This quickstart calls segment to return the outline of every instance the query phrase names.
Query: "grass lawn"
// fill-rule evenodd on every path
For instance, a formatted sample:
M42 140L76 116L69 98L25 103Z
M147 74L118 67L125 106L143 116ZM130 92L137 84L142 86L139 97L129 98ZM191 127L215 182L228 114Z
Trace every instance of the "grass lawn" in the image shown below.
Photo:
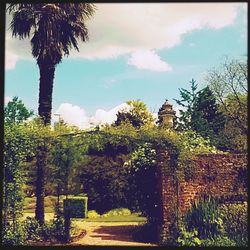
M102 216L95 218L81 218L77 219L75 218L72 220L77 221L83 221L83 220L87 222L145 222L148 220L144 217L140 217L138 213L133 213L129 215L112 215L105 217L106 216ZM53 218L54 210L54 206L57 200L57 196L46 196L44 200L45 206L45 217L51 219ZM26 197L24 201L24 215L26 218L25 214L29 216L35 215L35 213L36 197L31 197L33 198ZM60 200L61 203L65 197L61 195Z
M87 222L145 222L148 220L144 217L140 217L136 214L133 214L129 215L125 215L127 216L120 215L105 217L91 218L77 219L73 219L76 220L83 220Z

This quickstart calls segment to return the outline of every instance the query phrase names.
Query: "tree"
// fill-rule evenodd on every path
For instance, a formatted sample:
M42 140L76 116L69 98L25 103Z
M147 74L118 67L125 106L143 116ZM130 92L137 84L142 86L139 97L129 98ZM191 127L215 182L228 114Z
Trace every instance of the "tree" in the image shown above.
M85 42L88 38L88 30L84 21L92 16L94 12L94 8L93 4L85 3L57 3L53 4L43 3L34 4L26 3L21 4L9 4L8 9L9 13L14 15L11 23L12 35L21 39L28 37L32 34L31 43L33 56L37 61L40 72L39 97L39 104L38 113L44 122L44 124L50 124L51 119L52 99L53 82L54 78L55 68L62 60L63 55L68 56L72 46L79 51L77 39L79 38Z
M224 102L226 106L227 110L227 112L220 104L220 107L225 118L225 122L224 129L221 133L220 136L220 147L230 151L237 152L247 152L247 134L245 133L245 129L242 129L244 125L247 130L247 114L246 109L239 109L239 103L235 96L231 95L226 98ZM238 94L238 98L239 98L242 104L243 102L246 107L247 105L247 95L245 94ZM242 121L243 126L239 126L238 119ZM237 120L232 118L233 117L237 117Z
M15 96L6 106L4 109L4 118L5 122L10 123L21 123L26 120L34 114L33 110L30 110L30 111L25 107L24 103Z
M187 109L184 111L180 111L181 115L179 119L179 123L177 128L181 130L191 130L195 131L202 136L209 138L213 145L217 146L218 142L218 136L221 130L223 130L225 122L225 118L219 110L219 106L217 105L215 97L209 87L207 86L199 91L197 91L197 85L193 79L190 81L191 85L191 92L184 89L180 89L180 93L182 100L174 100L179 104Z
M126 104L130 105L131 108L129 110L119 111L117 115L117 120L115 121L115 125L118 126L122 124L120 123L128 123L132 124L135 128L139 128L144 125L152 125L154 121L153 115L147 110L147 106L146 105L143 101L137 100L131 100L126 102L128 103Z
M72 176L73 168L74 164L81 159L81 155L84 151L85 147L83 146L79 147L79 143L77 138L74 138L68 133L74 131L73 128L66 125L62 122L59 122L55 128L55 132L59 135L53 140L53 144L52 149L50 153L52 158L51 161L55 168L53 170L49 179L53 178L52 182L56 183L57 187L58 204L59 202L59 197L61 194L61 190L63 189L67 199L68 198L69 192L69 181L71 174Z
M88 206L90 210L94 209L99 213L103 213L111 209L122 207L129 207L129 202L130 198L129 194L130 184L128 181L129 177L127 170L123 165L124 161L128 159L127 155L118 153L115 157L110 156L103 153L103 155L90 155L83 161L79 162L77 167L78 175L75 175L76 182L88 196Z
M247 63L239 61L234 59L230 60L226 58L225 62L220 65L220 67L210 70L207 75L206 80L210 88L215 96L217 101L220 105L221 111L227 116L229 120L233 121L234 125L240 129L244 135L248 135L247 110L247 98L248 90L247 86L248 80Z
M12 232L14 233L16 229L18 221L17 222L18 216L22 213L23 201L24 197L23 188L25 181L24 169L20 165L25 162L28 156L32 156L34 153L34 140L31 138L32 132L29 127L25 126L25 124L7 123L5 125L4 148L4 154L3 177L3 229L6 229L8 226L8 221L12 220L11 226L12 228Z
M225 122L225 118L223 114L219 111L219 107L216 102L216 100L212 92L208 86L198 92L197 99L195 100L193 112L191 115L191 128L202 136L207 137L211 140L212 144L217 146L218 144L219 137L218 136L220 132L224 129Z
M79 51L77 39L79 38L85 42L88 38L88 30L84 21L94 14L94 5L89 3L36 3L38 4L29 3L11 4L7 7L9 14L13 14L11 25L12 35L21 39L28 37L32 34L31 43L33 56L36 60L40 71L39 96L39 102L38 113L45 126L51 123L52 96L53 84L56 65L62 61L63 55L69 55L69 50L73 47ZM44 171L46 159L46 145L38 146L37 165L37 182L36 193L37 197L36 218L40 224L44 224Z
M180 117L178 118L177 125L177 129L180 130L191 129L191 116L193 112L194 106L195 100L196 102L197 93L197 89L198 85L197 85L195 80L193 79L192 78L190 82L191 86L191 91L184 89L183 88L179 89L180 95L182 99L180 100L174 99L172 99L176 101L176 103L184 108L184 110L180 110Z

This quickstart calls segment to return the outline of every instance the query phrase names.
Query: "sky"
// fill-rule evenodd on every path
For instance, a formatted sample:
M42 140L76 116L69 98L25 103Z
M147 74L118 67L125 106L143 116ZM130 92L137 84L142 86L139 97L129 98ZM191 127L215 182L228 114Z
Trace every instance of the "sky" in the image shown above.
M246 61L247 53L247 3L230 3L109 3L103 4L97 3L94 16L86 22L89 32L89 41L85 43L79 43L80 52L73 51L56 68L53 92L52 115L53 122L58 120L57 113L68 123L84 129L102 123L112 123L116 118L116 113L120 110L128 108L125 101L139 99L146 103L149 110L156 115L167 98L177 112L179 108L174 99L180 99L179 88L190 89L190 79L195 79L199 89L206 86L206 76L210 70L220 65L227 57ZM31 48L29 40L20 40L12 37L9 27L11 16L6 15L5 50L5 104L15 96L19 97L29 109L33 109L37 113L38 106L39 72L35 59L31 55Z

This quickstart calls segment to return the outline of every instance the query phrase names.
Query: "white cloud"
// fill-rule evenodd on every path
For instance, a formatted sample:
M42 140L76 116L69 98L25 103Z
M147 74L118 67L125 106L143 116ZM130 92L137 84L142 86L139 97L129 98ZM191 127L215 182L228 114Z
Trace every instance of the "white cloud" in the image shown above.
M97 10L93 18L88 21L87 26L89 30L89 42L79 44L80 52L72 51L70 57L75 58L101 59L114 58L120 55L133 53L140 49L151 50L155 50L165 48L171 48L179 44L183 35L194 30L206 28L217 29L232 25L237 15L237 11L238 7L242 7L247 12L246 3L111 3L107 3L103 4L97 3ZM9 29L6 36L6 60L13 69L14 65L13 55L16 55L16 60L21 59L31 59L31 52L30 43L28 39L24 41L12 38ZM7 29L9 26L10 16L7 16Z
M60 114L60 118L61 118L67 123L70 125L72 125L76 126L80 128L87 128L89 125L89 119L84 110L85 109L83 109L76 105L73 105L69 103L64 103L59 106L55 113ZM53 120L56 120L55 115L53 115Z
M244 6L244 4L236 3L153 3L114 3L112 4L97 4L97 10L95 16L88 23L90 39L88 43L80 44L80 53L73 52L71 57L94 58L112 58L127 53L132 53L139 49L146 49L150 50L154 49L171 48L179 44L181 40L182 35L195 30L205 28L219 29L231 25L236 18L238 6Z
M7 105L9 101L10 102L12 99L12 97L6 96L4 98L4 104Z
M15 68L16 64L16 63L18 60L18 56L15 54L8 51L6 51L5 60L5 70L10 70Z
M139 50L131 54L131 56L128 61L128 64L136 66L139 69L147 69L149 70L162 72L165 71L172 71L172 69L170 65L169 65L165 62L161 60L160 56L159 56L152 50Z
M125 110L129 110L130 108L129 104L123 103L108 111L106 111L102 109L97 109L94 116L91 117L87 115L84 109L76 105L73 105L69 103L62 103L56 111L52 116L52 124L58 121L59 119L58 115L60 115L60 118L65 122L70 125L73 125L78 127L82 129L85 129L97 126L98 125L108 124L112 124L116 119L116 115L118 111Z
M123 103L108 111L101 109L96 110L95 115L94 117L91 117L91 122L96 125L105 124L111 124L116 121L118 111L127 111L131 108L127 103Z

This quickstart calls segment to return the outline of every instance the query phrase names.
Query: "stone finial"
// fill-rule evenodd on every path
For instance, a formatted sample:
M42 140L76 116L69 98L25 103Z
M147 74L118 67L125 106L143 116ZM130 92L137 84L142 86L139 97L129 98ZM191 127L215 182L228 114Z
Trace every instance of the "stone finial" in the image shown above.
M177 112L173 110L173 105L170 104L166 98L166 100L165 102L159 110L158 115L158 122L161 126L172 127L173 127L173 121L176 113Z

